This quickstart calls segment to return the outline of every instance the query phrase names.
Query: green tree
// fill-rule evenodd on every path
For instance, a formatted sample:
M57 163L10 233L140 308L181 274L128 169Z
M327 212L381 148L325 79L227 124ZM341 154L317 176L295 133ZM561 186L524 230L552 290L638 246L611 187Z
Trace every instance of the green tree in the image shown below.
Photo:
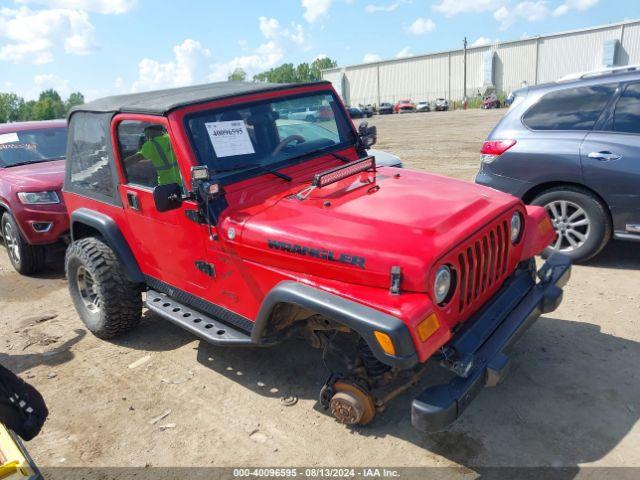
M38 99L26 101L21 97L13 93L0 93L0 123L17 121L46 120L60 118L64 118L71 107L85 103L84 95L79 92L72 93L66 101L63 101L58 92L51 89L41 92Z
M228 80L231 81L245 81L247 76L245 70L239 67L237 67L230 75L229 73Z
M310 65L307 63L302 63L297 66L296 71L296 82L308 82L312 81Z
M36 120L35 111L35 107L37 103L35 100L31 100L22 103L19 109L18 116L18 120L23 121Z
M78 92L74 92L73 94L72 92L66 102L66 106L67 112L73 107L79 105L81 105L85 103L84 95L82 93Z
M311 81L317 81L322 79L321 70L333 68L337 67L337 62L327 57L321 57L314 60L311 65Z
M14 93L0 93L0 123L3 123L17 121L20 117L20 110L21 106L25 101Z
M58 92L52 89L42 91L33 111L36 120L49 120L59 118L63 118L67 112L67 108L65 104L62 100Z
M291 63L287 63L258 74L254 75L253 80L257 82L286 83L301 83L321 80L321 70L337 66L337 62L325 57L314 60L310 66L308 63L302 63L295 66Z

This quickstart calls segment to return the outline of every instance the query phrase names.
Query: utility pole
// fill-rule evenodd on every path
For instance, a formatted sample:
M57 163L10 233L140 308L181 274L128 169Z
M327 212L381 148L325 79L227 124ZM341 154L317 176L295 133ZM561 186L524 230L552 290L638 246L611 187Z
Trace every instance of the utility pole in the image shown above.
M463 41L464 57L464 69L463 67L464 75L463 80L464 84L463 89L463 101L467 96L467 44L468 44L466 36L465 36Z

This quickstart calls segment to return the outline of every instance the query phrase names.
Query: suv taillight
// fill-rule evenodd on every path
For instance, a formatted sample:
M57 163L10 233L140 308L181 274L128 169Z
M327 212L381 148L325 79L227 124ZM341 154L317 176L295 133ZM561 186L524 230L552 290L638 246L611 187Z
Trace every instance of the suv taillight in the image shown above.
M481 161L487 164L492 163L497 157L501 155L516 144L516 140L494 140L490 141L484 141L481 151Z

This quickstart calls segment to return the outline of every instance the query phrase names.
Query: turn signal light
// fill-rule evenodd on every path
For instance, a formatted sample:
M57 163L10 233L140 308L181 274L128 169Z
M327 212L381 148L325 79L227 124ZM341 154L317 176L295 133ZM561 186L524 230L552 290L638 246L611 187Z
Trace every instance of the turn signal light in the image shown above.
M389 355L395 355L396 351L395 352L395 347L389 335L385 333L377 331L374 331L374 334L377 340L383 351Z
M436 314L434 312L430 315L418 325L417 329L418 335L421 341L424 342L432 336L439 328L439 322Z

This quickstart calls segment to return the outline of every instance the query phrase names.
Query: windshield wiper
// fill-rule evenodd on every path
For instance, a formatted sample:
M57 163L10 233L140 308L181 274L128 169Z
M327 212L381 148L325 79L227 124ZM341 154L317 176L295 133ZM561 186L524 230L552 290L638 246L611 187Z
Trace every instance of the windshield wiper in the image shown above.
M10 164L5 166L5 168L34 164L47 162L51 160L52 159L44 159L40 160L26 161Z
M220 173L233 172L245 170L250 170L257 169L264 172L272 174L288 182L292 181L291 177L275 170L271 169L266 166L259 164L255 164L249 165L240 166L228 169L214 169L215 173Z

